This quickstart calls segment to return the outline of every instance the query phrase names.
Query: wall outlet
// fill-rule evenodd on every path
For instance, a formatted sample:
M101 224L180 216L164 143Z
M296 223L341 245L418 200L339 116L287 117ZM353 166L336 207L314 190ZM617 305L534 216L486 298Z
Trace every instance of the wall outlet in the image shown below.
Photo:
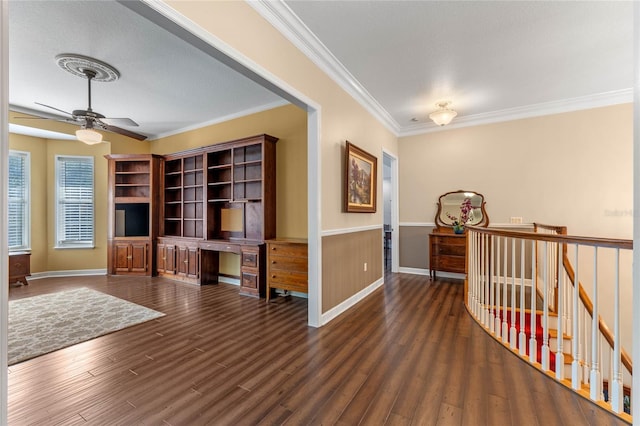
M364 266L364 270L366 273L367 269L367 264L365 261Z
M510 217L510 223L513 224L522 224L523 222L523 218L521 217Z

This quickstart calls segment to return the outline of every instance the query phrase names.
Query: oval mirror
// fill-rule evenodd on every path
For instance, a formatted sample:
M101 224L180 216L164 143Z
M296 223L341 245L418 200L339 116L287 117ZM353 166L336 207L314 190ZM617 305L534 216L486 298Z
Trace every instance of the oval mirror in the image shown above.
M487 214L484 208L485 203L483 195L472 191L465 191L461 190L447 193L440 196L438 202L438 210L436 216L436 225L441 226L453 227L455 224L483 226L487 226L489 222Z

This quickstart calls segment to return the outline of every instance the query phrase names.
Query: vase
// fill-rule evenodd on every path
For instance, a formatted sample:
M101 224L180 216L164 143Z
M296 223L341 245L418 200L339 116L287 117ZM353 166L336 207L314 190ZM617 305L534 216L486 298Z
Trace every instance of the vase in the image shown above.
M463 234L464 232L464 225L454 225L453 229L455 234Z

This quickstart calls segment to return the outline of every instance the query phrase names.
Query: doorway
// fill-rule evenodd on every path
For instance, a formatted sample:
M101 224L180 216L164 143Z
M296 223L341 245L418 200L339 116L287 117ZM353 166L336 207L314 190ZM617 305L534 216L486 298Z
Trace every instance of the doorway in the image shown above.
M397 158L392 154L383 150L383 264L385 273L398 271L398 237L397 233L398 225L398 211Z

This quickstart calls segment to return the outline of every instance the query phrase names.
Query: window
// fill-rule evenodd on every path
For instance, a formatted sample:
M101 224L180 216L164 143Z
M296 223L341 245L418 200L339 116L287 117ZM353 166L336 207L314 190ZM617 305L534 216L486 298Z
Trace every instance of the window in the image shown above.
M93 157L67 156L56 156L56 234L57 248L67 248L94 247L94 162Z
M10 251L30 249L30 242L29 238L30 234L30 205L29 201L30 197L30 186L29 182L30 174L30 153L24 152L9 150L8 187L8 245Z

